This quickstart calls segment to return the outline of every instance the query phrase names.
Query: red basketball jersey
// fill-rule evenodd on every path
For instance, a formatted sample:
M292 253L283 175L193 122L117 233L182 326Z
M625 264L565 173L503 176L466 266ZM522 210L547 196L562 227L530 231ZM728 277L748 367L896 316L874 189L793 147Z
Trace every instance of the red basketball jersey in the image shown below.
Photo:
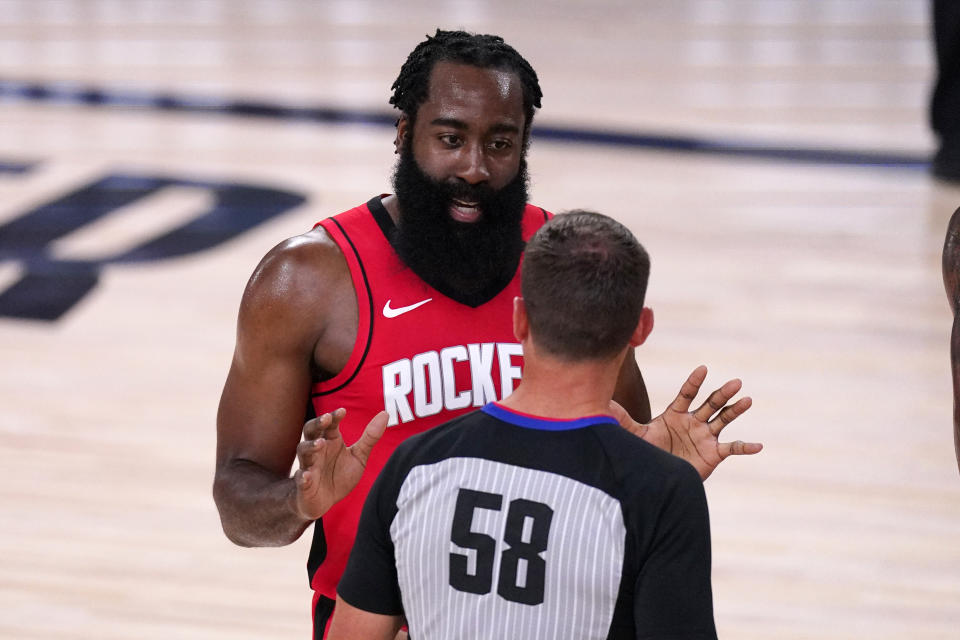
M367 203L318 223L339 246L348 264L357 298L359 315L357 338L347 364L337 376L313 386L312 403L317 415L342 407L348 410L340 428L347 445L356 441L371 418L382 409L390 413L389 427L372 452L359 485L317 522L310 557L311 584L316 593L333 599L354 540L362 506L374 480L397 445L405 439L511 393L521 377L522 354L512 330L512 300L520 294L520 267L508 285L489 301L474 308L443 295L422 280L399 259L386 238L393 224L378 196ZM528 204L523 215L522 229L525 242L552 214Z

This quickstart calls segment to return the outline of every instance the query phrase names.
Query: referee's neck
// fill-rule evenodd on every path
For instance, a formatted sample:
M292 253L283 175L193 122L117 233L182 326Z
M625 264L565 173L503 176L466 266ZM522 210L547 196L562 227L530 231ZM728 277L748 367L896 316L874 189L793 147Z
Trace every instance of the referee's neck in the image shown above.
M612 398L622 361L626 351L612 358L574 361L539 352L527 339L524 343L524 367L522 377L517 389L500 403L509 409L541 417L559 419L574 419L585 416L609 413L609 403Z

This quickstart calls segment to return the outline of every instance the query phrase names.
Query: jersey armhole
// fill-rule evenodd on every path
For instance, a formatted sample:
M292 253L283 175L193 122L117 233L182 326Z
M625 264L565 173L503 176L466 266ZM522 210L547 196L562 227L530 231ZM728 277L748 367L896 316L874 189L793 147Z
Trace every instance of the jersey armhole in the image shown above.
M357 300L358 318L357 336L348 360L342 371L330 379L317 383L312 397L321 396L338 391L348 384L358 373L369 350L373 332L373 302L367 274L356 247L340 223L334 218L329 218L319 223L339 247L347 262Z

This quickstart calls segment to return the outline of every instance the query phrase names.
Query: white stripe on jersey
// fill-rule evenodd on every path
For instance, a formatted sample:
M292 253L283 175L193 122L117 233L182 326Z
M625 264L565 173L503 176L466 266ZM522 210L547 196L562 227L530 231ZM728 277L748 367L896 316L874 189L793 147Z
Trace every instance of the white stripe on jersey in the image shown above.
M607 638L621 579L626 531L619 502L599 489L564 476L477 458L453 458L413 468L406 478L397 499L398 512L389 530L395 546L399 583L412 638L419 640L466 638L501 640L515 638ZM480 559L477 549L458 546L452 540L455 508L463 489L501 496L500 508L475 507L469 523L461 522L461 530L481 537L487 545L495 543L492 572L488 593L480 595L451 587L451 554L466 556L468 576L477 576ZM507 519L515 499L548 505L553 518L525 517L513 535L519 537L519 547L505 542ZM536 582L531 576L539 570L544 576L541 604L527 604L499 595L498 588L504 581L522 589ZM535 528L542 533L549 518L549 530L544 551L528 548ZM505 568L505 577L500 576L502 561L508 551L515 557L516 572Z

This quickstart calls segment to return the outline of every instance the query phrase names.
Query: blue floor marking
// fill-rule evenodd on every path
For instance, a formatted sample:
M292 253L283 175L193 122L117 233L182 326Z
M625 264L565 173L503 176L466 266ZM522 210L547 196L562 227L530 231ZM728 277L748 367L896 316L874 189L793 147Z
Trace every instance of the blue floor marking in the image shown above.
M200 96L107 89L71 83L36 83L0 80L0 103L23 101L212 114L297 120L333 124L358 124L393 127L397 119L397 113L324 107L289 106L265 101L224 99ZM902 152L868 151L780 146L755 142L703 137L630 132L534 125L532 135L536 139L572 144L583 144L677 152L755 158L784 162L881 167L927 171L929 167L929 156ZM9 171L8 165L0 163L0 171Z
M25 174L32 170L38 163L13 162L0 159L0 174Z

